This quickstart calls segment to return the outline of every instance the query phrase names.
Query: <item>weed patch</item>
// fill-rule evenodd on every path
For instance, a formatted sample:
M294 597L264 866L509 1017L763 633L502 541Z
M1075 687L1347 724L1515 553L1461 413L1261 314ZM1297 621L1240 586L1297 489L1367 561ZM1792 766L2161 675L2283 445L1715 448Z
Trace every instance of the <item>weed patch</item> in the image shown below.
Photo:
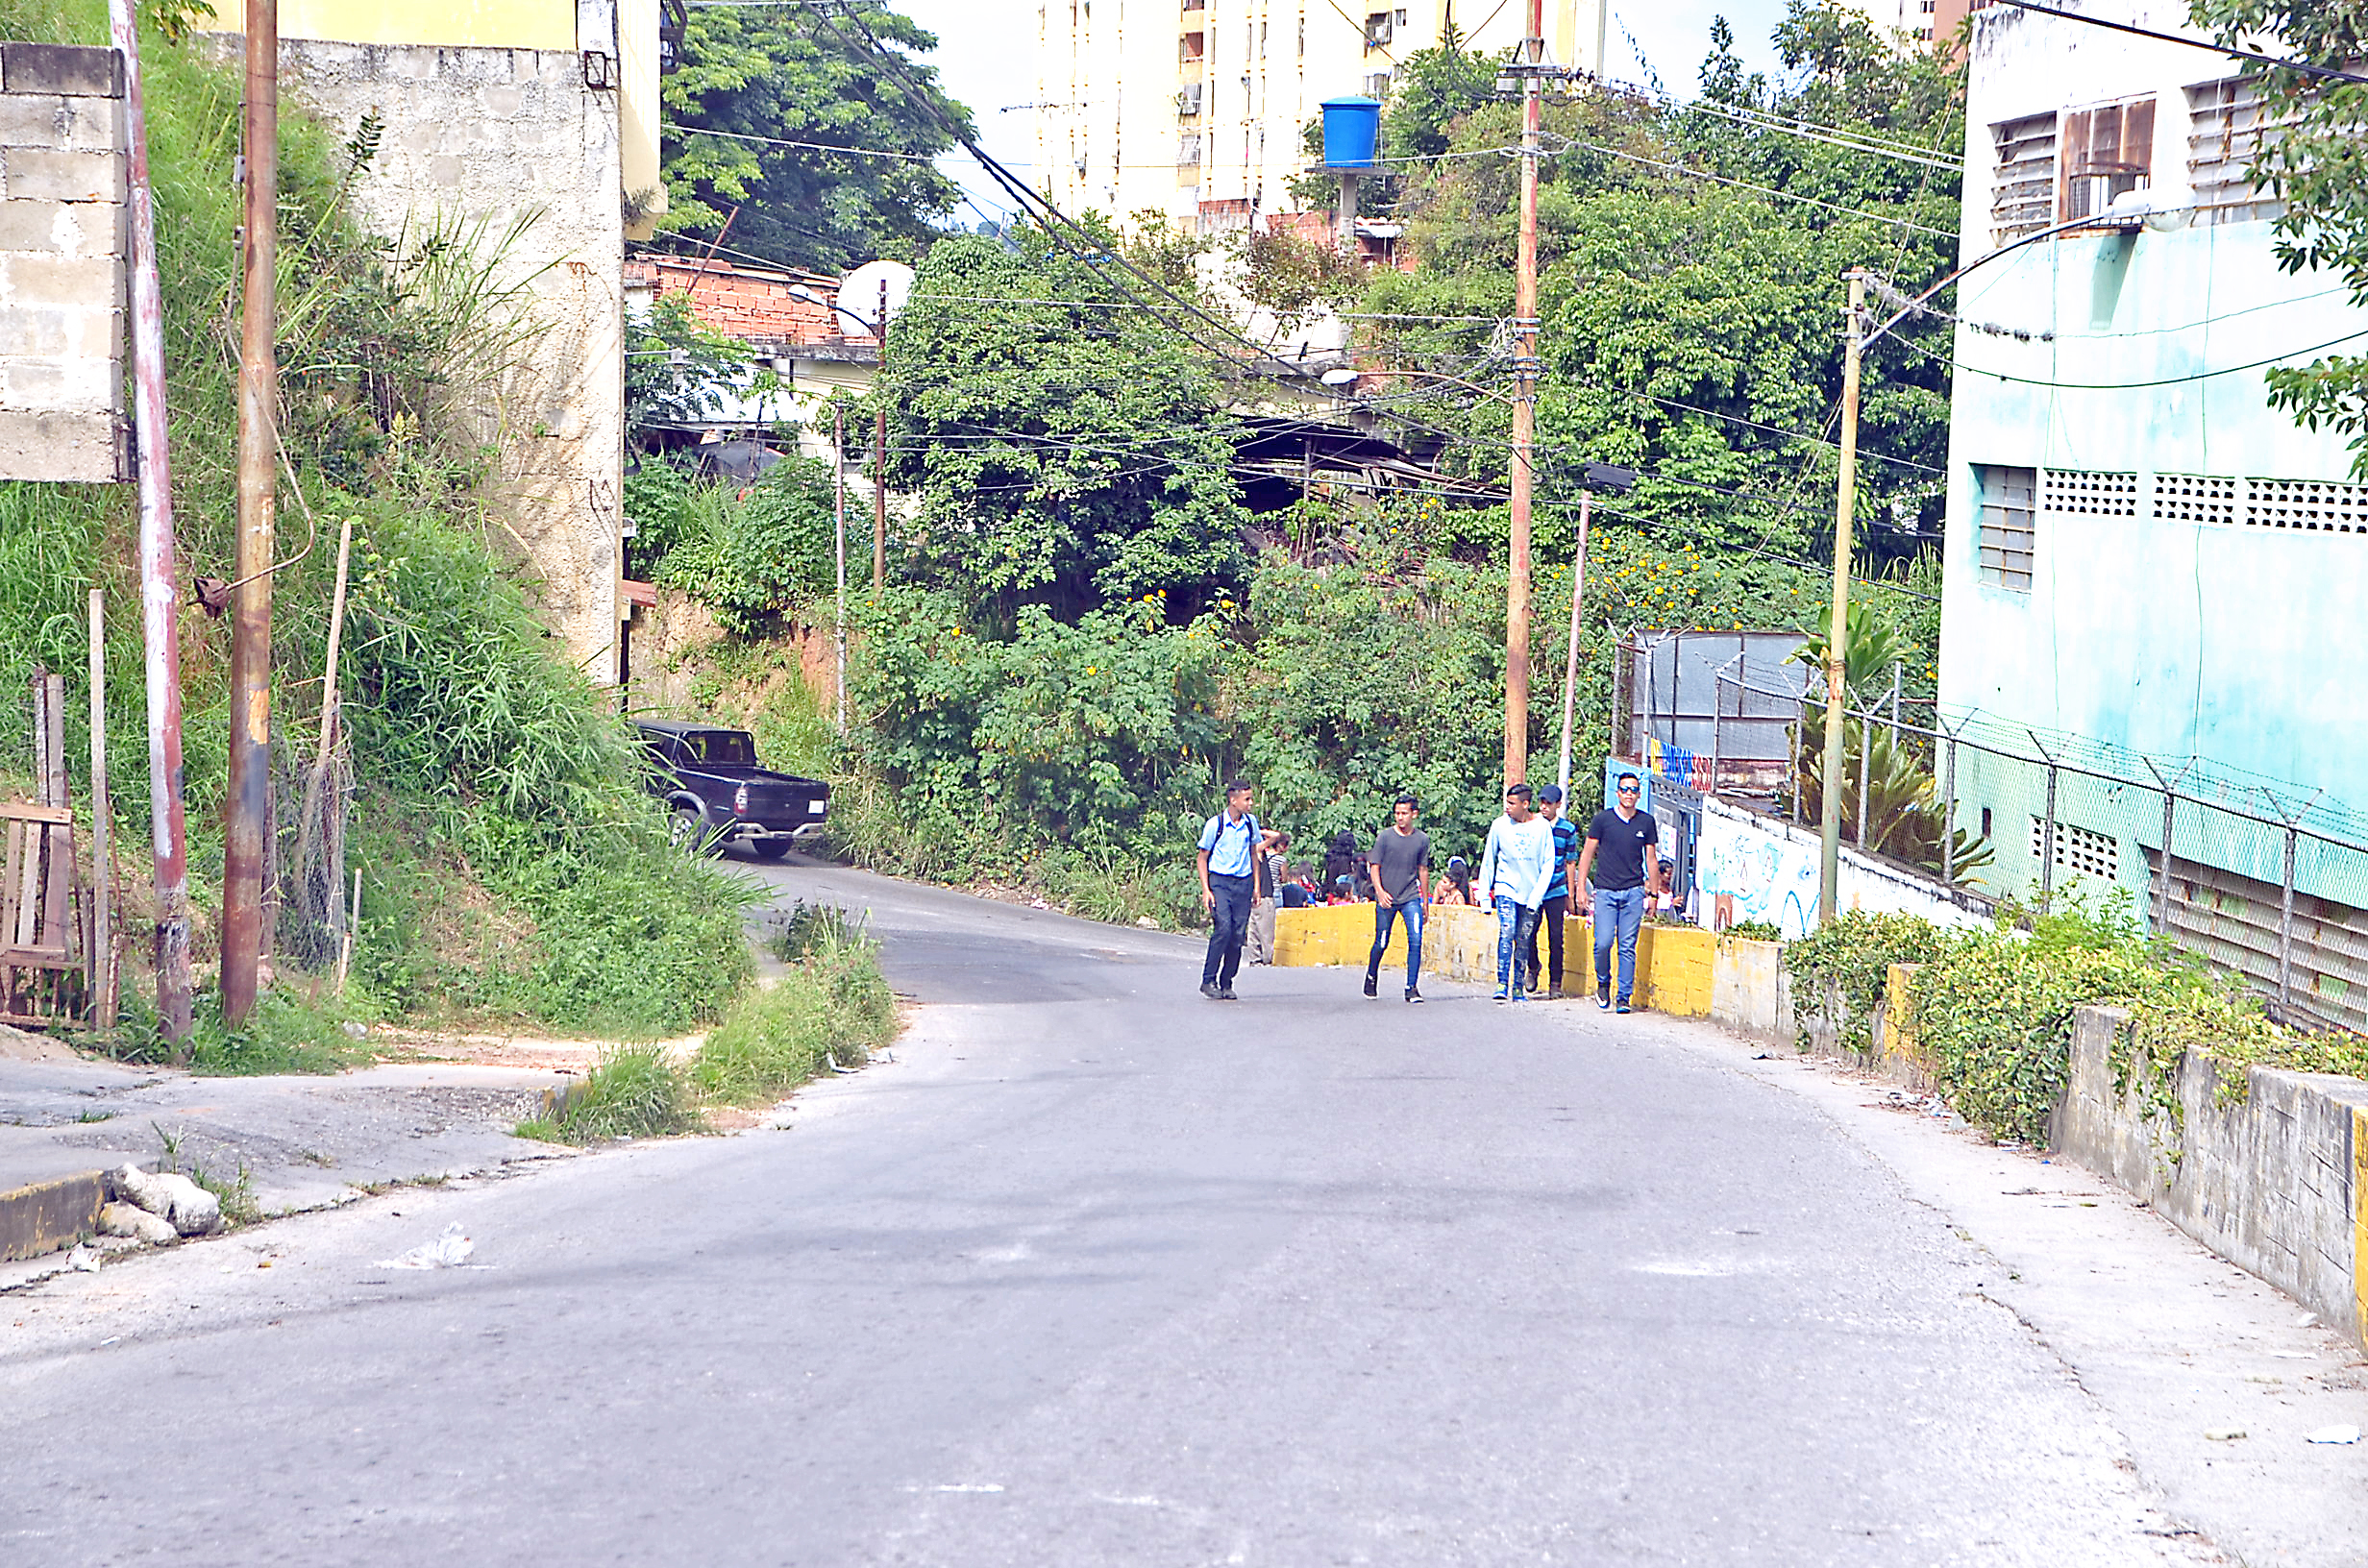
M523 1122L515 1129L517 1136L554 1142L581 1143L608 1139L663 1136L700 1130L702 1124L696 1100L684 1072L658 1044L628 1044L604 1052L580 1088L566 1097L555 1115Z

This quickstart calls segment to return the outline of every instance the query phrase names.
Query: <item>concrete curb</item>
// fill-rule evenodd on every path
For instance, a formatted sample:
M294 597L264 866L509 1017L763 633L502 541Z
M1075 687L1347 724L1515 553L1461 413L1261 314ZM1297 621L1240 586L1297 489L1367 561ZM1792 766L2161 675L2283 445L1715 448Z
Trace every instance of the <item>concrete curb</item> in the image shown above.
M92 1170L23 1186L0 1194L0 1262L27 1259L64 1248L95 1231L98 1211L109 1200L109 1182L104 1170Z

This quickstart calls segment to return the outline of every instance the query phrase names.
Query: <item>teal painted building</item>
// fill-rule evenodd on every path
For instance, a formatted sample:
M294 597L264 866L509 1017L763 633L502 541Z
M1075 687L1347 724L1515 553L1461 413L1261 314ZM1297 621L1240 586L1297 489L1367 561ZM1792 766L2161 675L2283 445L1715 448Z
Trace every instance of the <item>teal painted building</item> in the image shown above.
M2368 847L2368 487L2352 479L2345 437L2304 429L2266 404L2262 366L2368 347L2368 314L2352 307L2338 276L2281 271L2273 252L2275 207L2242 176L2258 134L2256 109L2224 56L2001 7L1975 16L1961 256L1967 262L2062 222L2100 219L1980 266L1959 287L1939 694L1944 723L1962 732L1955 766L1958 822L1991 837L1990 890L2017 894L2078 878L2126 887L2142 915L2274 989L2282 977L2298 1006L2356 1027L2367 1020ZM2163 31L2186 31L2184 6L2143 0L2113 13ZM2161 778L2177 781L2168 865ZM2050 827L2047 758L2059 762Z

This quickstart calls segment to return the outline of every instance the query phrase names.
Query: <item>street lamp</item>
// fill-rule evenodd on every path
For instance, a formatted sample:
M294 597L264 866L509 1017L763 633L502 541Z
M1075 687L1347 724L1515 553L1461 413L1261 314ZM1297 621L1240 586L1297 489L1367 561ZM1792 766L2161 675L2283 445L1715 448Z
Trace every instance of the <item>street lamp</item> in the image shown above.
M1846 307L1845 366L1838 485L1833 594L1826 660L1827 693L1824 771L1821 789L1819 924L1830 923L1838 914L1839 776L1842 766L1848 606L1862 361L1865 351L1941 292L1974 271L2029 245L2076 230L2107 230L2130 236L2144 227L2162 233L2183 226L2192 208L2156 206L2149 190L2126 191L2104 211L2069 219L2019 237L1959 267L1906 304L1872 332L1864 330L1866 282L1874 276L1868 269L1852 268L1846 276L1850 291Z

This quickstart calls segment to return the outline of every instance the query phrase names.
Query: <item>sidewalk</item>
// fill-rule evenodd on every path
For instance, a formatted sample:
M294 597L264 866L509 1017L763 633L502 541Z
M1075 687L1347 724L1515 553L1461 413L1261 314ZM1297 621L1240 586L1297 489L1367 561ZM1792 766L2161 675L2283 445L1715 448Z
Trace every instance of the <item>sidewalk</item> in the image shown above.
M174 1139L180 1168L230 1183L245 1172L257 1206L265 1216L341 1204L373 1186L466 1175L522 1160L563 1157L568 1150L510 1136L509 1128L538 1112L544 1091L567 1080L568 1071L549 1066L496 1066L437 1062L382 1065L336 1075L215 1077L79 1058L56 1043L9 1030L0 1037L0 1208L27 1189L132 1162L153 1169ZM0 1289L59 1266L56 1255L0 1263ZM19 1207L39 1201L31 1194L15 1199Z

